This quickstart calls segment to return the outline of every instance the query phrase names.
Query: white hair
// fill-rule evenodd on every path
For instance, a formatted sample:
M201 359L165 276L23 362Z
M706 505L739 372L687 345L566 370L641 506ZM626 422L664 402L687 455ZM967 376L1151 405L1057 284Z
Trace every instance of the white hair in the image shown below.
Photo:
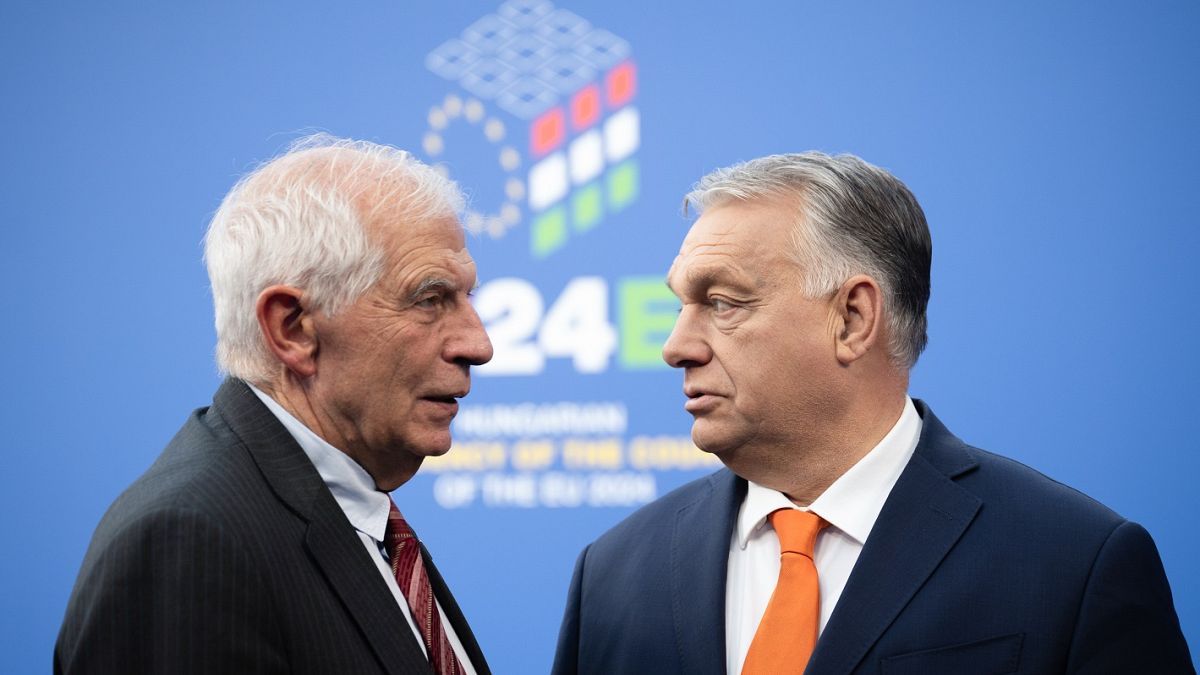
M801 271L802 291L810 299L832 293L854 274L864 273L875 279L883 291L890 360L901 367L912 368L927 343L926 309L930 293L931 239L923 211L907 187L889 172L848 154L832 156L817 152L767 156L713 171L701 179L684 199L685 212L690 204L698 213L735 201L778 198L795 202L796 216L790 235L795 259Z
M332 316L354 302L377 281L383 269L384 254L365 229L381 212L399 212L407 224L459 214L463 207L463 197L457 185L408 153L385 145L318 134L297 140L283 154L255 168L230 190L212 219L205 238L205 259L212 289L217 337L216 359L222 373L254 383L270 383L279 365L266 347L257 319L256 302L262 291L275 284L302 288L308 308Z

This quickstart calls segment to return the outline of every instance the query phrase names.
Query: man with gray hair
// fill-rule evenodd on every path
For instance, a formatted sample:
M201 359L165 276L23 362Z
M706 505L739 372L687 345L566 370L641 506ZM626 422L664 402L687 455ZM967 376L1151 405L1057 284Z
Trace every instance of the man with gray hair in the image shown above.
M116 500L97 528L74 588L55 650L55 673L488 673L488 667L466 620L430 558L388 494L412 478L425 457L444 454L451 446L449 426L470 386L469 367L489 361L493 349L468 296L477 278L457 217L463 198L454 184L406 153L387 146L321 136L305 139L242 179L226 197L210 224L205 249L215 307L218 363L228 376L209 407L196 410L150 469Z
M685 199L699 214L669 272L667 283L683 303L662 355L684 373L683 389L697 447L720 458L727 468L675 491L632 515L583 550L574 572L553 671L556 675L617 673L777 675L871 673L1194 673L1159 556L1147 531L1085 496L1008 459L968 446L949 432L925 403L908 397L909 372L925 346L932 246L923 212L910 191L894 176L853 156L807 153L766 157L712 172Z

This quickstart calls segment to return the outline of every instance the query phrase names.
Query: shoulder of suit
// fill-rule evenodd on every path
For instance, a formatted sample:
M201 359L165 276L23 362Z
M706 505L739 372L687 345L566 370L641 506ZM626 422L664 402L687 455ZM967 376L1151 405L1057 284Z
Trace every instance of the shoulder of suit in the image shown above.
M1014 459L970 445L953 434L936 416L924 401L913 400L924 421L921 441L912 461L928 461L932 467L981 500L984 516L1018 519L1035 527L1055 531L1085 528L1094 532L1110 532L1126 520L1095 499Z
M675 489L638 509L604 533L594 544L602 546L609 543L618 543L630 537L644 538L648 532L662 530L664 534L669 533L674 525L676 514L681 510L710 498L717 492L729 488L733 482L740 480L727 469L721 469L714 473L694 480Z
M237 438L210 409L202 408L194 411L150 467L115 500L104 519L115 526L165 513L188 512L217 517L243 509L257 491L265 493L266 487L252 460ZM247 486L260 486L263 490L248 490Z
M977 468L959 477L958 483L981 498L985 509L1001 509L1016 516L1067 528L1090 526L1108 531L1126 521L1123 517L1099 501L1079 490L1046 475L1017 460L968 445L968 450L978 463Z

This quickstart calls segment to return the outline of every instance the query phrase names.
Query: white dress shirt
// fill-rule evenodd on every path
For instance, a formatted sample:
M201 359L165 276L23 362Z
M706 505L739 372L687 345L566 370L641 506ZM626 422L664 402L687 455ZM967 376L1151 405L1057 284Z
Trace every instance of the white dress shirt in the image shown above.
M390 508L390 498L388 494L377 489L373 478L353 459L324 440L266 394L250 384L250 388L291 434L312 462L360 538L366 551L384 579L403 613L423 653L428 657L420 631L414 621L408 604L392 572L384 540ZM476 673L443 609L434 597L444 631L466 674L472 675Z
M819 631L823 631L887 497L913 454L919 438L922 422L911 400L906 398L904 410L895 425L873 449L832 484L806 510L815 512L831 525L821 531L815 545L814 560L819 579L820 611ZM728 674L740 673L752 640L774 590L780 567L780 544L766 516L779 508L799 508L780 492L749 482L746 496L740 508L730 545L726 591L726 657Z

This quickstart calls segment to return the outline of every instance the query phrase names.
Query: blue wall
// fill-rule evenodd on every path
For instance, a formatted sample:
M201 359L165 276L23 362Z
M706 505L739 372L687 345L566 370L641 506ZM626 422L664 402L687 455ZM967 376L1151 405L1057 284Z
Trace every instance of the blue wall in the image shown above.
M502 238L483 233L470 239L485 284L505 276L526 279L550 311L572 279L599 278L610 306L597 317L616 337L590 369L549 349L535 375L479 376L468 404L484 411L527 403L616 404L627 416L616 430L538 434L551 447L550 464L515 459L518 439L481 426L458 430L479 458L499 446L501 463L483 468L432 466L395 494L449 578L497 673L547 671L572 561L581 546L646 499L705 472L684 455L649 468L634 459L633 438L687 438L678 373L640 363L629 345L669 307L621 294L632 280L662 277L687 227L678 203L692 181L714 167L773 152L815 149L856 153L905 179L927 211L935 243L929 346L911 385L964 440L1014 457L1086 492L1148 527L1159 545L1193 652L1200 648L1200 578L1196 573L1197 393L1197 183L1200 178L1200 7L1193 2L1072 3L584 2L556 2L622 41L635 68L638 135L632 181L613 187L614 161L600 173L600 216L572 210L587 186L572 184L562 202L569 218L550 250L533 243L540 213L519 198L520 216ZM497 145L469 125L447 125L440 154L429 152L430 108L473 92L426 67L428 54L498 8L500 3L352 4L227 2L168 7L165 3L50 3L0 7L0 121L7 132L0 181L5 224L0 230L0 365L7 381L0 413L7 484L0 501L5 553L0 562L0 649L10 672L46 672L63 609L90 534L109 502L151 462L191 409L205 404L216 386L210 304L199 244L208 218L237 176L313 128L407 147L445 166L472 194L481 213L501 207L505 176L522 178L535 163L522 118L481 97L520 155L517 169L498 167ZM618 488L575 506L570 486L593 491L597 476ZM600 447L590 464L566 452L569 442ZM593 72L602 91L609 63Z

